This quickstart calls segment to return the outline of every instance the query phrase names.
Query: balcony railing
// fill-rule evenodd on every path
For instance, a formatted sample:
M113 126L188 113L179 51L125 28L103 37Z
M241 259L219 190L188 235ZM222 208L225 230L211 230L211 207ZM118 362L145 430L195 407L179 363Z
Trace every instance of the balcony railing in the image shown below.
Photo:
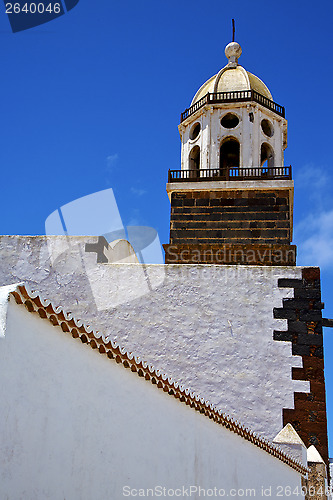
M276 103L259 93L253 90L247 90L243 91L223 92L212 93L208 93L189 108L186 109L181 115L180 121L183 122L187 118L195 113L200 108L207 104L221 103L254 101L269 109L280 116L285 117L285 108Z
M187 170L169 170L168 179L168 183L177 182L190 182L219 181L231 181L254 180L292 180L292 166L284 166L282 167L260 167L236 168L221 169L217 168L211 169Z

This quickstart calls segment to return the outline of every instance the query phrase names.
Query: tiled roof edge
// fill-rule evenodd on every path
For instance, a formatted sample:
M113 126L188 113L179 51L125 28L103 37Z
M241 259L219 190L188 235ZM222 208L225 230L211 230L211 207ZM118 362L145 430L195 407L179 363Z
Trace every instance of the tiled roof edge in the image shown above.
M96 331L79 319L75 318L73 314L64 310L61 306L54 306L50 300L44 298L36 291L30 290L26 284L20 284L9 293L14 297L17 304L25 305L29 312L38 314L42 319L46 319L54 326L58 326L66 333L95 349L109 358L114 360L138 375L182 402L238 435L282 461L301 474L305 474L309 471L302 463L287 454L266 439L258 435L214 406L203 398L176 382L150 364L120 346L108 336Z

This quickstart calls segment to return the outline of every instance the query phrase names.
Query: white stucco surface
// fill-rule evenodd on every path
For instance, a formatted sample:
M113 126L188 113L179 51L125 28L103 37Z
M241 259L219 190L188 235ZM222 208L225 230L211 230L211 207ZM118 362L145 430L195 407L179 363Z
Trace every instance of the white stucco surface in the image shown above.
M220 167L220 148L223 141L228 137L236 138L240 145L240 167L259 167L261 163L261 147L263 143L270 145L274 153L274 167L280 167L284 166L284 150L287 145L287 121L270 110L256 103L241 102L233 103L228 102L224 104L205 105L179 125L182 143L181 150L181 168L187 171L190 167L190 153L195 146L200 146L200 169L215 169ZM222 117L230 111L240 119L238 125L231 129L224 128L221 124ZM274 131L273 135L269 137L262 131L261 124L263 119L269 120ZM199 123L201 127L200 134L192 141L190 137L191 129L195 123ZM253 113L253 121L249 121L249 113Z
M135 374L62 332L59 328L31 313L11 299L8 309L6 335L0 339L1 382L0 387L0 420L1 430L0 453L0 498L8 500L58 500L62 499L99 500L124 498L123 492L156 487L171 489L195 487L223 489L228 496L240 497L239 489L255 489L256 496L261 496L262 487L271 489L271 499L286 488L294 493L296 487L300 488L300 475L287 465L166 394ZM200 498L198 491L192 498Z
M293 427L289 422L278 434L273 441L274 443L279 445L286 453L295 457L302 463L307 467L307 451L306 447L304 443Z
M248 426L254 431L273 439L282 427L282 408L293 408L293 392L308 392L309 382L291 381L291 368L302 364L300 356L292 356L290 343L273 341L273 330L286 330L287 321L273 319L273 308L282 306L282 297L292 297L292 289L278 289L278 278L301 278L301 267L271 267L192 265L142 265L136 264L110 265L96 263L96 253L85 253L85 243L98 241L96 237L1 237L0 242L0 253L2 264L0 270L0 284L5 285L25 281L55 303L61 305L95 328L108 334L122 345Z
M170 199L170 193L178 191L192 191L205 190L209 191L226 190L230 191L235 190L269 190L289 190L293 195L294 187L294 180L262 180L222 181L203 181L197 182L193 181L189 182L181 182L167 183L166 188Z

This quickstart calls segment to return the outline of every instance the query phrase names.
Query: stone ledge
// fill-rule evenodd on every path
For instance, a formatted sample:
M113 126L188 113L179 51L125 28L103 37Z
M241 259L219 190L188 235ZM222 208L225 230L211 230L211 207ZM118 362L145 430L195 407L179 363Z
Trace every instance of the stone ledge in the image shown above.
M166 189L170 199L172 192L195 191L200 191L207 190L205 191L234 190L257 190L261 191L270 190L288 190L293 191L294 187L294 180L261 180L255 181L207 181L193 182L167 183Z
M165 252L165 264L209 264L232 265L241 264L245 265L282 266L296 266L296 245L270 244L210 244L206 243L186 244L181 244L169 244L163 245Z

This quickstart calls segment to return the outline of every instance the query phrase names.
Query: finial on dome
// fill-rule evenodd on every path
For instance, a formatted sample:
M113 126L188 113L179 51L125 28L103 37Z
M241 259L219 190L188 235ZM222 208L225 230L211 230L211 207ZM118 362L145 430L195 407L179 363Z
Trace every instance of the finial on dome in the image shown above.
M241 56L242 52L241 46L237 42L233 41L228 44L225 49L225 54L228 59L228 65L226 66L233 68L237 67L238 63L238 58Z

